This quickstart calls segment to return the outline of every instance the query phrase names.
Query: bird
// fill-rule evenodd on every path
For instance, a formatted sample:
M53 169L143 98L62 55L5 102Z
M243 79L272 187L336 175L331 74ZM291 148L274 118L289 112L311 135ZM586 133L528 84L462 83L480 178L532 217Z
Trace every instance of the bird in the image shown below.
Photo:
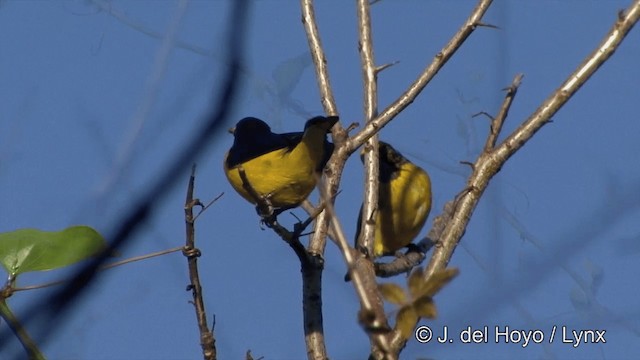
M392 255L401 248L408 246L419 233L424 225L431 209L432 198L430 177L426 171L411 162L389 144L379 140L379 171L378 204L374 213L375 219L375 232L372 257L376 258L387 255ZM357 225L356 242L360 235L363 211L361 206Z
M260 197L279 212L296 207L307 198L316 185L317 179L331 156L334 148L333 143L329 142L326 135L338 120L338 116L315 116L305 123L304 131L278 134L272 132L270 126L262 120L254 117L245 117L238 122L233 130L234 141L223 161L225 175L235 191L252 204L258 205L256 198L245 189L240 173L241 166L250 185Z

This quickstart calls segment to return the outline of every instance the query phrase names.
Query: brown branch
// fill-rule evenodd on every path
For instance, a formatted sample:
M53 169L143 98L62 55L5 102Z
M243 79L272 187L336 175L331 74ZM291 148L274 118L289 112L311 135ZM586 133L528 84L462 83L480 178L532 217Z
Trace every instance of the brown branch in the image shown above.
M310 266L304 266L302 270L303 284L303 319L306 346L308 359L327 359L322 314L322 290L321 285L323 266L323 258L329 222L326 211L320 213L316 219L314 233L309 243L308 254L311 261ZM322 46L314 12L313 0L301 0L302 21L306 34L311 55L313 60L323 108L328 115L334 115L338 114L330 83L326 58ZM326 167L327 181L323 183L325 193L330 194L327 199L331 198L337 193L340 180L348 155L344 150L343 144L348 135L339 123L332 128L334 142L336 146L334 154Z
M314 67L321 97L322 106L328 115L337 115L338 113L333 95L328 72L327 62L321 42L319 31L316 23L314 9L313 0L301 0L302 16L302 22L306 32L309 47L314 64Z
M331 229L335 237L334 241L340 250L347 265L349 270L349 274L361 304L361 308L359 317L362 325L372 335L381 334L390 330L384 311L380 312L378 308L383 308L382 298L377 293L377 284L375 280L372 263L358 252L351 249L345 235L332 203L326 201L325 213L329 215ZM382 336L373 336L376 341L376 345L386 350L388 347L386 337ZM323 191L323 187L319 186L322 199L326 198L327 194ZM362 267L358 265L364 261L358 261L362 259L366 260L367 267Z
M502 129L502 127L507 116L511 105L523 78L524 74L518 74L513 80L511 85L505 89L508 91L498 114L492 121L489 134L484 149L485 153L491 151L495 146L498 137Z
M190 282L186 290L191 290L200 334L200 342L203 352L204 359L209 360L213 360L217 358L217 353L213 329L209 330L207 323L207 319L202 294L202 289L199 277L197 262L197 258L201 255L200 250L195 247L195 231L193 210L193 206L200 203L199 200L193 198L196 165L194 164L191 170L186 197L185 206L186 243L182 253L187 257Z
M423 248L419 246L412 246L403 254L398 254L392 261L387 263L379 262L375 262L374 265L375 274L377 277L386 278L409 272L416 266L417 266L425 259L428 248Z
M348 147L348 152L351 153L361 146L364 142L401 112L405 108L412 103L425 87L477 27L481 24L480 20L492 2L492 0L480 0L464 24L453 37L449 42L436 56L433 60L403 94L391 104L384 109L373 121L367 123L366 125L359 133L349 140Z
M580 88L607 59L611 56L640 17L640 0L635 0L625 12L621 12L616 22L605 38L599 45L578 67L563 83L560 87L549 96L528 119L523 122L516 130L491 152L485 152L480 155L475 164L473 172L467 182L467 191L460 198L456 205L456 210L451 221L445 229L439 245L436 249L425 271L425 276L429 276L446 267L464 231L474 209L492 177L497 173L507 160L531 138L542 126L549 122L551 118Z
M359 24L359 50L360 54L364 89L364 114L367 122L373 120L377 113L377 77L374 57L369 2L365 0L357 0L357 12ZM358 240L358 245L367 250L367 254L373 254L373 242L375 231L375 222L367 221L375 213L378 202L379 159L377 134L374 134L368 141L365 147L364 165L365 169L365 180L364 199L362 213L362 224L358 224L361 228L361 235Z
M517 129L498 146L490 151L486 151L481 154L473 166L473 172L469 178L465 189L458 195L454 204L454 212L451 219L446 226L435 250L424 272L425 280L429 278L446 267L453 253L465 231L473 211L492 177L497 173L508 159L520 148L545 124L549 122L551 118L566 102L612 54L630 30L640 17L640 0L636 0L625 13L620 13L618 20L604 40L600 44L550 97ZM402 349L406 343L406 339L402 339L398 332L394 332L392 343L393 348ZM488 137L499 136L499 129L494 129ZM503 106L505 113L509 106ZM504 101L510 103L513 99L509 99ZM488 139L487 144L491 144L492 140ZM517 75L514 83L519 81ZM512 97L513 95L507 94L507 98Z
M358 262L348 262L350 251L343 234L336 231L341 239L339 246L345 257L353 283L361 302L360 319L361 324L369 335L373 354L379 358L397 358L397 353L390 353L386 334L390 332L388 321L384 309L384 303L378 288L373 265L368 257L358 256ZM359 49L362 71L364 94L364 116L367 123L371 121L376 117L378 110L377 87L377 76L378 70L375 64L369 0L358 0L356 4L358 20ZM360 237L356 240L359 248L366 249L366 254L374 255L375 221L367 221L375 214L378 203L379 171L379 146L377 132L366 141L364 158L365 180L364 199L362 209L362 223L356 225L361 227ZM332 229L336 230L340 228L335 212L332 216Z

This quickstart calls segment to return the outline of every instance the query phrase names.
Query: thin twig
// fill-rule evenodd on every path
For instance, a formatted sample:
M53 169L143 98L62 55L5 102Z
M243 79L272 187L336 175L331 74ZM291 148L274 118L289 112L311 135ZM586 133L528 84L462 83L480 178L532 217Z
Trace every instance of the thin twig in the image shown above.
M480 21L492 2L492 0L480 0L464 24L441 51L437 54L431 63L423 71L404 93L399 96L395 101L388 106L372 121L368 123L359 133L349 140L348 151L350 153L354 151L364 143L369 138L383 127L411 103L412 103L425 87L477 27Z
M301 0L302 18L303 25L307 36L308 44L311 54L316 74L316 78L321 96L321 101L323 108L328 115L337 115L338 113L330 82L327 62L321 41L319 32L315 18L313 0ZM336 127L341 127L338 123Z
M133 257L101 266L97 271L101 271L130 263L164 255L175 252L183 250L184 246L180 246L160 251L138 256ZM62 284L71 280L73 278L68 278L36 285L32 285L20 287L17 287L12 290L15 292L22 291L39 289L53 286Z
M519 74L514 77L511 85L506 88L507 93L497 116L492 119L490 130L484 149L485 153L491 151L495 146L498 137L502 129L503 124L507 117L511 105L523 78L524 74Z
M200 336L200 342L205 360L215 360L217 357L217 352L215 344L215 336L212 330L208 329L207 320L197 262L198 258L201 254L200 250L195 247L195 219L193 213L193 205L200 202L193 198L195 183L195 176L196 167L195 163L192 167L187 190L184 210L186 231L185 246L182 253L187 257L190 283L186 290L191 290Z
M193 219L194 223L198 218L201 214L202 214L212 205L224 195L224 192L222 192L208 203L204 206L202 207L198 213Z

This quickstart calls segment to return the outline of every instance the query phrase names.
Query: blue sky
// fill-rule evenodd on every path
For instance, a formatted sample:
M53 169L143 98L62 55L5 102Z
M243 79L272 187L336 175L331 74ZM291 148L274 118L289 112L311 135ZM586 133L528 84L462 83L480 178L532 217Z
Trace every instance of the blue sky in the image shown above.
M0 232L29 227L55 231L73 224L88 224L108 235L117 220L191 137L226 69L224 41L229 1L191 1L180 19L177 1L95 1L2 1L0 9ZM575 348L557 341L552 344L423 344L410 340L402 358L577 358L604 359L637 358L640 353L637 279L640 274L638 236L639 141L640 32L636 27L614 55L585 86L496 176L478 207L450 264L460 269L459 277L436 297L439 319L425 324L457 333L467 327L498 326L526 330L540 329L548 337L553 326L606 330L606 344L586 344ZM381 132L382 138L431 173L435 201L424 234L444 204L460 191L470 170L459 161L473 161L484 143L489 121L471 116L481 111L495 114L515 73L526 74L502 134L512 132L598 44L628 1L496 1L483 20L501 29L478 28L416 101ZM213 138L197 160L196 195L205 202L224 191L225 195L197 220L197 243L203 254L200 266L208 315L216 317L216 338L220 358L242 358L247 349L266 359L303 359L300 263L288 246L272 232L261 230L254 208L232 191L222 172L222 159L233 138L224 132ZM51 324L55 337L42 349L51 359L192 359L201 357L194 312L185 289L188 279L185 258L177 253L106 271L64 324ZM323 113L297 4L283 1L255 1L251 3L242 90L228 127L244 116L262 117L278 132L300 131L307 117ZM372 7L376 62L400 62L379 75L379 102L382 109L409 85L464 21L475 1L386 1ZM362 83L357 44L355 9L351 3L318 1L316 10L342 125L362 121ZM335 245L328 244L323 286L325 330L329 357L336 359L360 358L368 351L368 340L356 322L357 298L351 286L341 281L346 268ZM186 171L158 204L151 219L138 232L133 242L119 254L122 259L184 244L183 202L188 176ZM362 195L360 162L355 156L348 162L336 208L348 236L353 236ZM18 313L49 292L43 290L17 293L9 301ZM64 271L25 275L20 284L36 284L64 276ZM179 21L176 40L167 58L161 48L172 21ZM586 305L580 283L595 284L597 302ZM0 352L2 358L18 347L14 342ZM280 218L290 226L296 219L285 212Z

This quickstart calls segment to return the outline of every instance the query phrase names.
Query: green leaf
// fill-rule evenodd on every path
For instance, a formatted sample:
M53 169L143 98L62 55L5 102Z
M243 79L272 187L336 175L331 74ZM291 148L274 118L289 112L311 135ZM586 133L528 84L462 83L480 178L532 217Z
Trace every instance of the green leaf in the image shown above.
M391 283L384 283L377 286L383 298L388 302L398 305L403 305L407 302L405 294L403 289L399 286L395 284Z
M418 321L418 317L413 306L405 306L400 309L396 317L396 322L395 327L400 333L403 339L409 339L412 335L414 328Z
M58 232L50 232L33 229L22 229L6 233L0 233L0 261L5 269L12 275L33 271L44 271L64 267L70 265L94 255L107 246L103 237L95 230L87 226L73 226Z

